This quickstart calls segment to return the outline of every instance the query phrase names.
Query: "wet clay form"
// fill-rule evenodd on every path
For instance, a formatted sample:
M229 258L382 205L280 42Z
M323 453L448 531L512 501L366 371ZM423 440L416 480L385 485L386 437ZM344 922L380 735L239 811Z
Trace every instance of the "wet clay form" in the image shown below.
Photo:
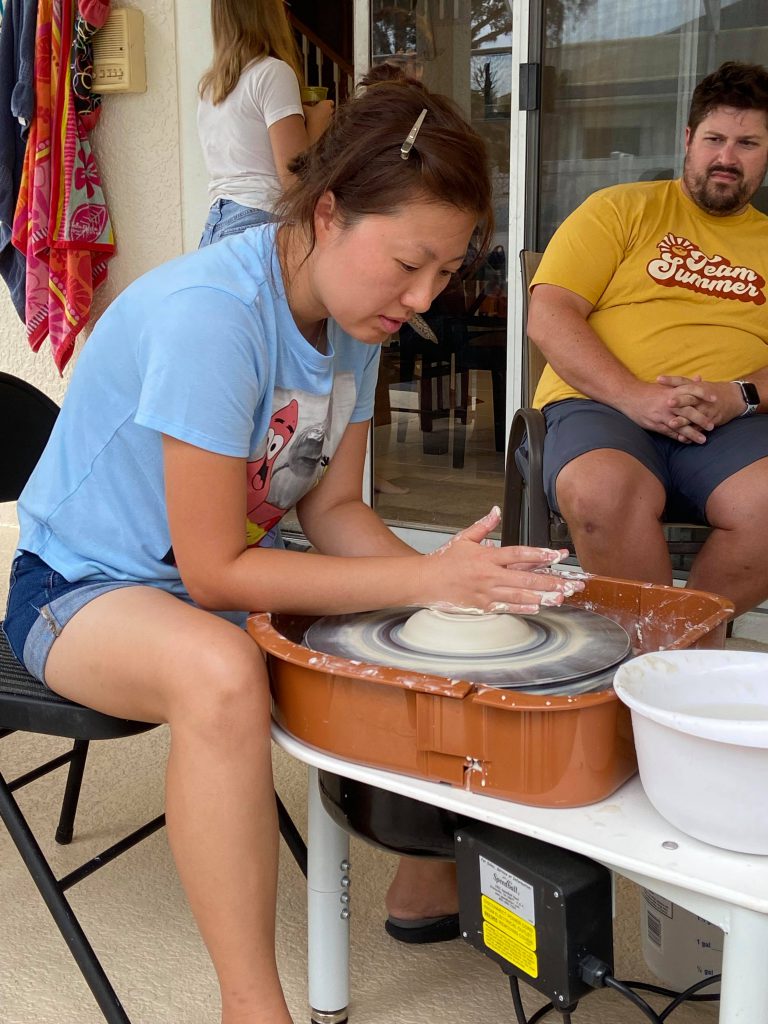
M248 631L268 656L276 722L299 740L338 757L537 806L581 806L606 798L637 770L629 709L617 699L611 683L616 666L634 653L698 647L722 648L731 604L718 596L689 590L591 576L583 590L561 607L523 618L533 634L513 652L490 648L481 653L447 653L444 640L425 643L440 649L440 656L408 646L401 633L413 609L320 619L286 615L253 614L248 621ZM414 643L421 645L426 633L418 632Z
M413 650L432 654L440 652L444 654L472 654L509 653L530 647L536 632L524 617L505 614L473 614L422 608L409 616L398 629L397 641L402 645Z

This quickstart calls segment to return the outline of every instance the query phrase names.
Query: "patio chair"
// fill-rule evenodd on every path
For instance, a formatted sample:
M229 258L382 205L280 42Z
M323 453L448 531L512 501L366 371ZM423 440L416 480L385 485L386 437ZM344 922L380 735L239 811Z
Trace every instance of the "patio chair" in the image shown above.
M66 891L162 827L166 818L161 814L64 876L57 879L15 799L14 792L59 767L70 764L55 840L64 845L72 840L77 804L90 741L137 735L156 726L108 716L69 701L42 687L15 658L0 628L0 739L18 731L75 740L71 749L13 780L7 780L0 770L0 815L100 1008L108 1024L131 1024L129 1019L73 911L65 895ZM0 436L5 440L0 449L0 502L16 501L49 438L59 410L55 403L32 385L0 371ZM280 830L300 868L306 876L306 846L276 794Z

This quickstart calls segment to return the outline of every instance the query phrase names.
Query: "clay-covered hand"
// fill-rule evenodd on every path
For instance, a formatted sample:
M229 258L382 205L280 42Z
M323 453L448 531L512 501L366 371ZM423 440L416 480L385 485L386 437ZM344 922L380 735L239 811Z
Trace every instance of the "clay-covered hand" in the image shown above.
M662 375L656 380L668 390L668 404L672 413L690 418L694 411L705 417L713 425L709 429L721 425L741 416L744 412L745 406L741 390L737 384L731 381L720 381L716 382L704 381L697 375L692 378Z
M485 613L536 613L541 605L560 605L565 598L582 589L584 584L579 580L544 574L534 571L558 563L568 554L568 550L514 546L500 547L487 542L489 534L498 527L501 517L500 508L494 507L487 515L457 534L444 545L420 559L420 587L423 593L421 604L442 611Z
M310 143L317 141L326 129L334 112L334 101L325 99L313 104L303 104L306 129Z
M612 403L616 408L646 430L654 431L684 443L705 443L708 433L715 425L707 412L706 403L701 407L688 401L681 408L669 403L674 398L669 386L661 382L651 383L637 381ZM698 385L692 378L690 388Z

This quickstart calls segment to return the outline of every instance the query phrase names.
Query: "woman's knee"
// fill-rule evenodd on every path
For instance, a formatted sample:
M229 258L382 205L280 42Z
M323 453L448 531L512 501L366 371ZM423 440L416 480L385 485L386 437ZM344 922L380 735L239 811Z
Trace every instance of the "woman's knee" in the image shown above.
M182 680L175 715L176 721L194 719L209 731L219 729L233 737L240 729L251 730L260 726L269 727L271 704L268 675L264 658L259 648L246 634L242 633L218 643L205 645L193 658L193 676L186 685Z

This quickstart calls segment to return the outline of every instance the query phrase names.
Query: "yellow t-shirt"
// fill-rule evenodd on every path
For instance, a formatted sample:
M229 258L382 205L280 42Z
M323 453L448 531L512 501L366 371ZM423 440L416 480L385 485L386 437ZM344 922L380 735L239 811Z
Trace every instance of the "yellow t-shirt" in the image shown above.
M768 366L768 313L766 281L768 274L768 218L750 206L741 214L719 217L708 215L684 194L679 181L622 184L594 193L564 221L549 244L531 285L555 284L571 290L594 305L587 321L610 351L639 379L651 383L661 374L691 376L698 373L705 380L733 380ZM546 366L532 402L538 408L560 399L583 396Z

